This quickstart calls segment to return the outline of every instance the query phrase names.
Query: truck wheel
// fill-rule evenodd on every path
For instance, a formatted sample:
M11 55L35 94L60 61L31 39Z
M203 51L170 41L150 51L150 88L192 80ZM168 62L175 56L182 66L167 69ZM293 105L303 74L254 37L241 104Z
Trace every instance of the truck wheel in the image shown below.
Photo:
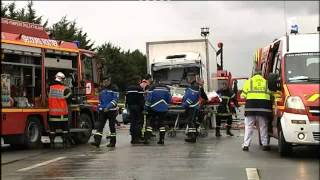
M278 146L280 155L284 157L290 155L292 151L292 146L291 144L286 142L282 131L280 128L279 133Z
M41 143L41 133L42 131L40 123L38 119L36 118L30 118L27 123L24 135L24 146L28 148L34 148L39 147L39 146Z
M91 118L88 114L83 113L83 114L80 115L80 117L77 122L77 126L75 127L79 128L88 129L88 131L84 132L82 132L74 133L73 138L76 144L84 144L88 142L90 138L92 131L93 126Z

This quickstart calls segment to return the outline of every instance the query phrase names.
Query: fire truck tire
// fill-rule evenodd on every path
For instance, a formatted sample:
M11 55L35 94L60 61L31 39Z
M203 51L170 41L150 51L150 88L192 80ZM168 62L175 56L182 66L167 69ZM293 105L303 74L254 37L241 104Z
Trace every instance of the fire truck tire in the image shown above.
M73 136L73 140L74 140L76 144L84 144L88 142L90 138L92 132L93 126L92 120L90 116L88 114L84 113L83 112L80 116L79 121L77 123L77 128L85 128L89 129L88 132L82 132L74 133Z
M290 155L292 152L292 145L289 143L287 143L284 137L282 130L280 128L279 132L278 147L279 149L278 150L280 154L280 156L284 157Z
M41 143L41 136L42 128L40 123L38 119L33 117L30 117L26 126L25 132L23 137L24 139L24 146L27 148L34 148L39 147L39 146Z

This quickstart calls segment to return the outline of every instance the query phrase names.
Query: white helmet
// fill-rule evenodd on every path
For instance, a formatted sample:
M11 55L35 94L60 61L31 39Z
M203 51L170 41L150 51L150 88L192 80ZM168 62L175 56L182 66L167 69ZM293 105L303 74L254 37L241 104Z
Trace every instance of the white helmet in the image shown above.
M65 76L62 72L58 72L55 76L55 80L60 82L64 81L62 80L65 79Z

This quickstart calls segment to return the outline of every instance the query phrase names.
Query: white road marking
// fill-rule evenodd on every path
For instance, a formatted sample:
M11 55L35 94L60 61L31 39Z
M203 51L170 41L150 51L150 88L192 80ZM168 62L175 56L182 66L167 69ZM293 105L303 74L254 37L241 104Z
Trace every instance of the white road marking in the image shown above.
M260 180L259 174L258 173L257 168L246 168L247 179L250 180Z
M22 172L27 171L31 169L46 165L53 162L61 160L67 158L65 157L60 157L50 160L40 163L34 165L24 168L17 170L18 172Z

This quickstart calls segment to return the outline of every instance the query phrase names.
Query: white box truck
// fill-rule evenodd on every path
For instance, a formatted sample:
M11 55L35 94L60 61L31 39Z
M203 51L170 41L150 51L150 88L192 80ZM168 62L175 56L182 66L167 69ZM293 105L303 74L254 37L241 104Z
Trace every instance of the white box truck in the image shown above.
M170 86L183 87L186 83L186 77L187 73L192 72L198 74L199 77L204 80L204 88L206 92L216 91L218 86L217 85L217 81L213 79L217 72L217 67L216 50L208 40L209 39L195 39L193 40L180 40L164 41L148 42L146 43L147 65L147 72L152 75L154 80L158 80Z
M196 39L192 40L178 40L164 41L148 42L146 43L147 65L147 72L152 75L154 81L159 81L167 85L170 89L172 97L172 100L166 124L170 126L173 122L175 129L179 118L179 125L183 125L186 123L183 117L183 108L180 106L182 98L184 94L185 87L188 86L187 80L187 73L196 73L198 77L204 80L204 90L207 92L217 91L218 85L215 77L217 73L217 65L216 50L208 40L209 39ZM178 116L171 116L176 115Z

